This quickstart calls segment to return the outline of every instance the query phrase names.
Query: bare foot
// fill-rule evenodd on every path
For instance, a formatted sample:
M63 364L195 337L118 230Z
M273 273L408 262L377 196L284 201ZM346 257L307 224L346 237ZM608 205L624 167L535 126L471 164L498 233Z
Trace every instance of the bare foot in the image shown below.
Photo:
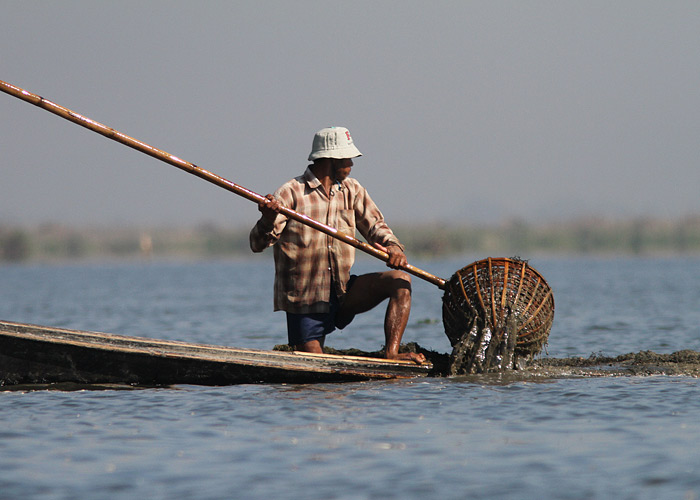
M297 351L323 354L323 347L320 341L316 340L312 340L302 344L293 346L293 350Z
M397 354L394 359L405 360L409 360L414 362L417 364L421 364L426 361L426 357L421 353L415 353L409 352L407 353L403 353Z

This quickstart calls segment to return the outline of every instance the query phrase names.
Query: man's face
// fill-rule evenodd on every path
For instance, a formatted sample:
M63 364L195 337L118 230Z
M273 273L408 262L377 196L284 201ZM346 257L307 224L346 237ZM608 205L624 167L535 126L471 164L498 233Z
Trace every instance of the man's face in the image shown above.
M353 159L333 159L333 168L335 180L341 182L347 178L350 174L353 163Z

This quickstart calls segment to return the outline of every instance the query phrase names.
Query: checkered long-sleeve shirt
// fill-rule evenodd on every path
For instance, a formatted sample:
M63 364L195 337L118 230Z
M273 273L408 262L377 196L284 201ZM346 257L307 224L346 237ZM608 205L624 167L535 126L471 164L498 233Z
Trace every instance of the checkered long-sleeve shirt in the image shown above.
M335 286L338 297L343 297L355 256L355 248L332 237L278 213L273 223L262 217L250 232L250 247L256 253L274 244L275 275L274 296L274 309L295 313L328 312L332 282ZM354 178L346 178L343 182L334 185L329 195L311 170L307 168L304 174L287 182L274 193L275 198L284 206L354 237L357 229L370 244L378 243L384 246L397 245L404 248L385 222L382 214L365 189Z

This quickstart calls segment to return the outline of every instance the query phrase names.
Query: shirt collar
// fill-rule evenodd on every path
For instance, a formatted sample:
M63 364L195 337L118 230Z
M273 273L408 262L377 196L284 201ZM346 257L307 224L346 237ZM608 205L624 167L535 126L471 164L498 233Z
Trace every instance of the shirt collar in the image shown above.
M303 176L305 181L310 188L315 189L321 186L320 180L315 176L310 167L307 167L305 172Z
M313 172L309 166L304 173L303 177L307 185L312 189L316 189L322 186L320 181ZM333 188L342 189L344 181L343 182L335 181L333 184Z

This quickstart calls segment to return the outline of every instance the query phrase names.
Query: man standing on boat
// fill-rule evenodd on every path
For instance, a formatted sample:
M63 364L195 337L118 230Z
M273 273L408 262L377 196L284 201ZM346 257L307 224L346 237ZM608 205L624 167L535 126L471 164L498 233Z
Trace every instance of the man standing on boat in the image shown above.
M337 328L342 329L350 323L356 314L368 311L389 298L384 324L387 359L408 359L420 364L426 358L420 353L399 353L399 346L409 317L411 302L411 277L398 269L408 264L402 245L385 222L383 216L366 191L355 179L349 177L354 158L361 155L347 129L342 127L323 128L315 134L309 159L312 163L302 175L287 182L258 206L262 216L249 234L252 252L261 252L273 244L275 262L274 309L286 311L289 343L296 350L322 354L325 337ZM355 248L306 225L288 218L278 211L281 205L353 236L357 228L367 241L390 256L386 264L394 270L351 277L350 270L354 262Z

